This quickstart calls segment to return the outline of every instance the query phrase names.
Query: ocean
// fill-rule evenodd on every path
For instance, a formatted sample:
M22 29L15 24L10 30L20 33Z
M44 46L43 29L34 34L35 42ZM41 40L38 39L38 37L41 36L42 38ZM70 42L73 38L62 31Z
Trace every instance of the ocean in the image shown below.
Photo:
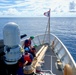
M76 18L74 17L54 17L50 19L50 29L51 27L50 32L53 33L58 36L61 41L62 41L69 51L73 57L76 62ZM47 22L48 20L47 19L49 18L45 17L27 17L23 18L25 17L21 18L20 17L18 18L8 18L10 17L6 18L2 17L4 18L0 18L0 39L3 39L3 28L6 24L6 23L10 22L14 22L18 24L20 29L20 34L22 35L23 34L27 34L27 38L28 37L31 35L35 36L35 35L44 33L46 29Z

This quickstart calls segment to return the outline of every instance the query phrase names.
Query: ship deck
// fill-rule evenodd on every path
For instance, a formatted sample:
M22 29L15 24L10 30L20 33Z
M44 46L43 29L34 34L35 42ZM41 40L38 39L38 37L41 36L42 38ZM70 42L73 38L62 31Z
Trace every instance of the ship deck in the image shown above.
M58 69L57 68L56 64L55 64L57 60L57 58L53 51L52 50L50 46L49 46L45 54L44 61L44 62L41 67L42 71L46 73L50 73L47 75L51 74L49 75L63 75L63 71ZM39 46L39 48L40 48L40 47ZM38 50L39 50L39 49L38 48Z

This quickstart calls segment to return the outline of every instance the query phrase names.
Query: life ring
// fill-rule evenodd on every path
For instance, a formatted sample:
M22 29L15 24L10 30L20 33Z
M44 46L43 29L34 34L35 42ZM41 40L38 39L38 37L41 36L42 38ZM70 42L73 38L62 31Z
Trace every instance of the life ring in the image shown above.
M67 63L64 67L64 75L73 75L72 69L70 65L68 64Z

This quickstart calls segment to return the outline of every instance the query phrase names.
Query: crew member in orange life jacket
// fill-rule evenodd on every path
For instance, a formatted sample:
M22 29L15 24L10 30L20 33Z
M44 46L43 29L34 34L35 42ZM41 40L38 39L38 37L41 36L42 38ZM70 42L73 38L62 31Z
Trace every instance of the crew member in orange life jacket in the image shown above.
M22 46L23 48L30 47L31 49L31 40L35 39L34 38L32 35L30 38L25 40Z
M30 74L25 74L25 71L32 71L30 75L33 75L34 73L32 70L31 64L33 60L33 57L31 53L28 53L29 49L27 48L25 48L24 60L25 62L23 65L23 67L24 75L28 75Z
M19 60L19 68L17 72L18 75L24 75L23 72L23 67L31 64L32 60L33 60L33 56L29 53L29 48L27 48L29 47L25 48L25 54L21 56L23 57ZM25 66L25 64L26 64L26 65Z
M27 48L25 48L24 60L25 61L24 65L30 65L33 59L33 57L31 53L29 53L29 49Z

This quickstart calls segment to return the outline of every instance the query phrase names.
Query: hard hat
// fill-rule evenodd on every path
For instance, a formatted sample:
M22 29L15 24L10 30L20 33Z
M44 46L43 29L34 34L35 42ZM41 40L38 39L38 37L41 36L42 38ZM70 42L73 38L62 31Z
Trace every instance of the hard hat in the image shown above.
M31 39L34 39L34 36L30 36Z
M38 45L34 45L35 49L37 46Z
M24 50L27 52L29 52L29 48L27 46Z

